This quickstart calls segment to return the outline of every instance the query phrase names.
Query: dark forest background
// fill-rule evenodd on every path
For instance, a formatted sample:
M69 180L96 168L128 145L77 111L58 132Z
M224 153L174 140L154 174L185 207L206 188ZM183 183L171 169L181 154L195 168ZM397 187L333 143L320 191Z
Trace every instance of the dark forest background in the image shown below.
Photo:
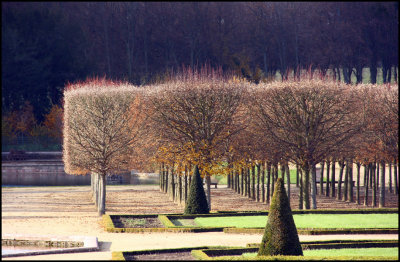
M397 80L398 54L398 2L200 2L45 2L41 3L25 2L2 2L2 115L31 110L36 124L46 120L54 107L62 104L62 92L66 83L102 75L115 80L125 80L137 85L142 85L162 80L168 72L178 70L183 66L197 67L207 63L214 67L220 66L225 71L229 71L256 82L274 76L278 71L284 79L290 71L295 73L302 69L318 69L322 72L342 70L342 81L350 83L351 76L362 82L362 68L369 68L371 82L376 84L378 67L383 73L383 82Z

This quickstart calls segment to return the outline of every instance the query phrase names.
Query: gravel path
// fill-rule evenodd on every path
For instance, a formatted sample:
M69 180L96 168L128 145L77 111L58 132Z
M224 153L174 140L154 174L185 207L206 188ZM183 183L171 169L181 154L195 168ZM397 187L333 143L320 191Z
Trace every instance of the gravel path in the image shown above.
M35 236L97 236L101 248L100 252L43 255L24 257L6 258L9 260L111 260L111 251L127 251L151 249L221 245L226 246L244 246L249 243L256 243L261 242L262 235L236 234L227 234L220 232L192 233L159 233L131 234L109 233L105 232L99 223L100 221L90 197L90 186L68 187L2 187L2 234L21 234ZM159 192L158 186L130 186L107 186L106 213L111 214L145 214L168 213L183 213L183 207L169 200L164 193ZM238 195L231 190L220 185L218 189L212 189L212 210L265 210L269 207L262 203L258 203ZM398 234L394 235L336 235L314 236L299 235L301 241L321 239L398 239ZM363 208L355 204L333 200L329 198L319 197L317 201L322 208L336 207L345 208ZM392 206L398 207L398 198L389 195L387 199ZM295 198L296 191L295 187L291 194ZM328 203L329 199L331 204L324 207L323 202ZM292 199L292 205L296 205L296 199Z

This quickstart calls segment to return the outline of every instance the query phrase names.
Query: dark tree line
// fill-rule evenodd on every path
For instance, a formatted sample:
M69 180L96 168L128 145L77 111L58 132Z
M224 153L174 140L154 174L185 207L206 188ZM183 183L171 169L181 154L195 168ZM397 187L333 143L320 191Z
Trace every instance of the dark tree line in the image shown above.
M2 2L2 112L19 110L26 100L33 105L36 117L40 122L53 105L61 103L62 89L66 82L71 82L91 76L99 75L114 79L126 80L136 85L150 83L164 78L168 71L180 69L183 65L194 67L208 63L215 67L220 65L224 71L229 70L256 83L278 72L286 79L289 72L297 73L303 68L319 69L324 73L330 68L341 81L349 82L352 75L361 83L363 68L370 67L371 83L376 83L378 67L383 69L383 83L397 78L396 70L392 73L391 67L398 68L398 2L392 2L192 2L62 2L26 3Z

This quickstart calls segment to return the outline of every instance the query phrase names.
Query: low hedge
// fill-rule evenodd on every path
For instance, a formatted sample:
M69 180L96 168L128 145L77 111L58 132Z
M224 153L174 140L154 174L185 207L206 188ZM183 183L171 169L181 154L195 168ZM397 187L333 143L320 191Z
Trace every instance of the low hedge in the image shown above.
M317 229L297 228L298 234L301 235L313 235L336 234L398 234L398 228L393 228L389 229L383 228L369 229L371 228L362 229L356 228L358 229L345 229L341 228L323 229ZM265 229L266 228L242 228L228 227L223 230L224 233L232 233L236 234L240 233L251 234L263 234Z
M217 249L197 250L193 250L192 254L195 258L203 260L298 260L302 261L307 260L314 260L318 261L323 260L369 260L373 261L390 260L398 260L398 257L367 256L334 256L330 257L318 256L264 256L248 257L244 258L238 255L245 253L256 252L258 251L258 247L248 247L246 248L231 248Z
M119 251L113 251L111 255L112 255L111 260L120 260L124 261L126 260L123 254L123 252Z
M320 241L304 241L300 243L303 249L303 250L312 249L331 249L352 248L363 248L380 247L384 248L385 247L398 247L398 240L324 240ZM257 248L261 245L258 243L247 244L247 248Z
M159 215L158 218L161 223L166 227L168 228L171 227L175 227L176 225L165 215Z
M294 209L292 210L292 214L371 214L375 213L379 214L383 214L398 213L398 208L367 208L363 209L310 209L306 210ZM232 211L216 211L216 213L211 213L208 215L213 215L220 214L224 216L234 216L255 215L268 215L268 211L240 211L236 212Z
M133 233L156 232L173 232L177 233L194 232L223 232L224 227L194 227L176 226L164 215L110 215L104 214L102 222L103 226L107 232L116 233ZM161 228L116 228L112 220L111 216L127 216L136 218L155 217L157 216L163 224L164 226L167 225L167 227Z
M213 213L205 214L188 215L180 214L163 214L131 215L127 214L115 215L103 215L103 226L107 232L123 233L124 232L132 233L155 232L215 232L236 233L259 234L263 234L265 228L246 228L224 227L207 227L185 226L177 226L170 220L177 219L193 219L197 217L211 217L234 216L251 216L268 215L268 211L242 211L236 212L218 211ZM307 235L336 234L398 234L398 228L386 229L344 229L340 228L326 229L318 229L298 228L298 234ZM112 220L112 216L138 218L158 217L159 221L163 224L165 228L116 228ZM382 213L398 213L398 208L381 208L379 209L358 209L340 210L336 209L316 210L292 210L293 214L355 214L359 213L363 214Z

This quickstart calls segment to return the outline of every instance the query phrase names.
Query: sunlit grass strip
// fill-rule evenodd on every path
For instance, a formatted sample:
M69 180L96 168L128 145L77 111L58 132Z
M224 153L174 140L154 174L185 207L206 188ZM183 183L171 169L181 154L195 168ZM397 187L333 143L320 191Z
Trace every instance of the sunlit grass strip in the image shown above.
M314 214L310 215L293 215L295 222L297 228L354 228L398 228L398 214ZM199 217L195 218L195 222L199 226L227 227L250 228L265 227L267 219L267 216L236 216L232 217Z

